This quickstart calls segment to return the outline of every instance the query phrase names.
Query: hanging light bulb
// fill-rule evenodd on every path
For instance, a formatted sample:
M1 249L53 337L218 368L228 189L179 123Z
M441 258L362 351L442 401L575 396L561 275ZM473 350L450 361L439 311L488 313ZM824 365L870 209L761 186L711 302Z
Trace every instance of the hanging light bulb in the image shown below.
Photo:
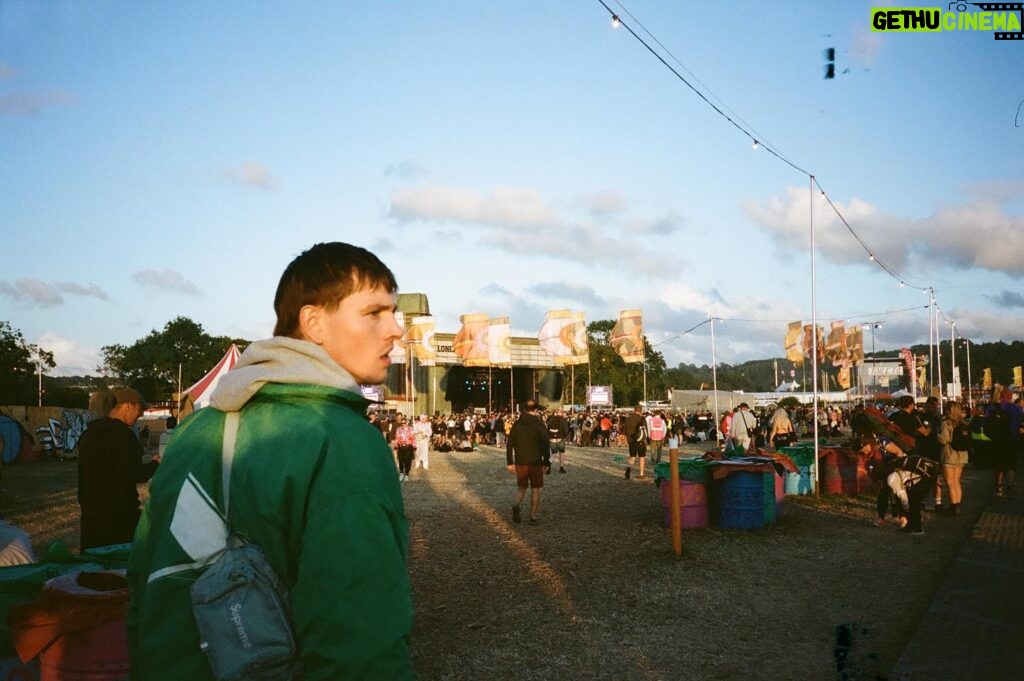
M618 15L613 15L611 24L613 28L619 28L619 27L621 23L619 18Z
M754 138L752 146L753 151L758 149L760 145L758 140Z
M875 260L875 258L873 254L869 254L869 261L870 259L873 263Z

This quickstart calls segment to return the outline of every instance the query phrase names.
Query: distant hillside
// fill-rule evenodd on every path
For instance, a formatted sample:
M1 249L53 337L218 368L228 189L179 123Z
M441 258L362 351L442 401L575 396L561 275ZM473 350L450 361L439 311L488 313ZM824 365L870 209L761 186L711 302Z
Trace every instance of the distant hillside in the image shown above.
M788 359L780 358L754 360L735 365L719 364L717 368L718 387L723 390L770 391L783 381L795 380L802 385L811 386L810 363L794 369ZM980 387L984 368L991 368L993 381L1005 385L1011 385L1013 378L1013 367L1024 365L1024 341L1008 343L996 342L970 345L971 382ZM712 383L712 371L710 365L681 364L665 371L666 384L677 389L698 389L702 385L709 388ZM968 366L967 351L962 340L957 340L956 362L965 386L968 379ZM950 341L940 342L941 368L944 383L948 383L951 369ZM876 357L893 360L898 359L899 351L890 350L874 352ZM829 378L829 389L835 389L836 370L826 364L825 371ZM915 355L929 355L929 345L917 345L910 348ZM819 389L826 390L824 382L819 379ZM776 382L776 362L778 369L778 382ZM795 372L790 376L791 368Z

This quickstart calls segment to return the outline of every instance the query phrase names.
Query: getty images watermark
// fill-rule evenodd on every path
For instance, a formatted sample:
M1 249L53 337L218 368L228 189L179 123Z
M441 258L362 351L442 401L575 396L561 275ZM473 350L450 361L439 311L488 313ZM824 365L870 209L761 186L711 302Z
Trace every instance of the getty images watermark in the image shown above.
M992 31L995 40L1011 40L1024 41L1022 26L1024 19L1024 3L978 3L960 1L949 3L945 11L940 7L884 7L871 9L872 31L881 32L891 31L908 32L967 31Z

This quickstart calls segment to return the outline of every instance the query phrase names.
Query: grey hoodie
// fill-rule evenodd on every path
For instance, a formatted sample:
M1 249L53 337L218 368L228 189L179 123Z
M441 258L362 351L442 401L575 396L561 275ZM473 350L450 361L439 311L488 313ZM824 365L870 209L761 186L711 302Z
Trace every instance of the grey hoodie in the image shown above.
M267 383L292 384L310 384L331 387L360 395L360 389L353 377L333 360L323 348L309 341L279 336L251 343L241 355L235 366L221 378L210 400L211 406L222 411L238 411Z

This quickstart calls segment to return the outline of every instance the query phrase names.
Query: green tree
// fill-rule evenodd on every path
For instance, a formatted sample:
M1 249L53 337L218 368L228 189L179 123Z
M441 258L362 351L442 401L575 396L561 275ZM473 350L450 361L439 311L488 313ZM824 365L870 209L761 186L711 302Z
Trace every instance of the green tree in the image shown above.
M214 337L206 333L201 325L186 317L177 317L166 324L161 332L154 330L130 346L112 345L102 347L104 363L100 370L109 375L117 376L121 381L137 390L149 401L170 401L177 387L179 365L181 366L182 388L186 388L200 378L215 365L233 342L243 350L249 341L227 337Z
M38 384L37 371L55 368L55 361L52 353L32 344L27 343L21 331L12 326L10 322L0 320L0 404L9 405L21 405L36 404L38 399Z

